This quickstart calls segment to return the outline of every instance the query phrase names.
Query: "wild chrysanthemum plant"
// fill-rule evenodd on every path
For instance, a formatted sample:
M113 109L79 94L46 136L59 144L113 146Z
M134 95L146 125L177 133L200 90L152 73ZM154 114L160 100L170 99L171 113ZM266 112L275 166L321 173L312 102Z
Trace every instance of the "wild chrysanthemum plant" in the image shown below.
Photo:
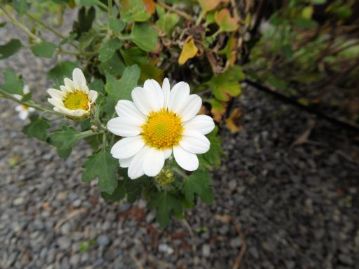
M102 196L109 201L123 200L131 203L140 198L145 199L148 205L156 211L158 222L164 227L173 215L183 219L185 209L193 207L199 200L209 204L213 199L211 170L219 166L221 150L215 121L233 131L237 131L237 116L226 109L231 108L232 98L241 94L240 81L244 78L241 69L236 63L240 31L238 13L233 11L235 1L198 1L196 7L196 1L109 0L25 1L6 1L0 5L1 19L5 19L7 23L0 22L0 27L11 24L27 35L28 39L9 38L6 42L0 44L0 59L8 58L22 48L24 41L35 57L53 58L54 66L47 72L51 87L47 92L34 83L30 83L30 92L25 91L23 79L10 68L3 70L3 81L0 86L0 96L12 100L22 106L15 109L21 112L20 117L28 122L24 129L25 134L54 146L61 158L67 158L80 140L85 140L93 151L84 162L82 179L86 182L96 180ZM57 26L64 20L68 23L72 18L74 23L62 33ZM33 100L46 96L49 102L40 102ZM78 13L76 19L65 14ZM72 13L63 11L72 8Z

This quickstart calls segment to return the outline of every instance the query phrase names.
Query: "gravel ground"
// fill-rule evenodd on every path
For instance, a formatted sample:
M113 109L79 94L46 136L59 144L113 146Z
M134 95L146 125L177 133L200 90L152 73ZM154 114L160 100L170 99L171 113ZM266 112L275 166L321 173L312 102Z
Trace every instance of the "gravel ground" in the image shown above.
M200 204L187 215L188 224L174 220L167 229L161 230L155 222L153 213L147 210L145 203L141 201L133 205L123 204L107 204L101 198L96 186L82 183L80 179L82 163L89 152L85 144L78 146L66 161L58 158L53 148L26 137L20 132L24 123L18 119L12 103L0 99L0 241L0 268L116 268L120 269L161 268L195 269L282 268L336 268L359 268L359 230L358 198L359 160L358 134L350 133L279 102L253 89L246 89L238 104L243 113L241 131L234 135L222 131L225 156L221 168L214 172L215 203L211 206ZM11 66L20 71L35 93L35 98L44 99L47 85L44 73L52 66L53 60L41 61L35 58L28 51L24 51L0 63L0 68ZM315 123L306 142L292 145L311 126ZM1 30L0 34L9 40L14 33Z

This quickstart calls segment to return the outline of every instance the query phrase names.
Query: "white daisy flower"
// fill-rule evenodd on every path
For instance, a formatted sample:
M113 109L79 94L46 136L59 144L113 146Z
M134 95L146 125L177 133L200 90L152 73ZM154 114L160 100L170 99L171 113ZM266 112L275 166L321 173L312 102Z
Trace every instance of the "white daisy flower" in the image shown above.
M97 92L89 89L87 85L86 79L83 73L79 68L75 68L72 74L72 80L65 78L64 81L64 86L60 86L60 90L54 89L48 89L47 93L52 97L47 100L54 106L54 110L67 116L75 118L85 117L90 114L91 108L97 98Z
M204 136L213 130L215 126L212 118L205 115L197 115L202 105L202 101L200 97L194 94L190 95L190 88L188 84L184 82L176 83L171 91L169 80L164 78L162 88L156 81L152 80L146 80L143 87L136 87L132 92L132 97L133 101L123 100L119 100L115 108L119 117L111 119L107 124L107 129L116 135L124 137L113 145L111 153L114 158L119 159L120 168L128 168L128 176L132 179L140 177L144 174L148 176L153 177L159 174L164 165L165 160L173 154L176 161L184 170L193 171L198 168L199 162L196 154L202 154L208 151L210 147L210 141Z
M18 113L19 118L22 120L26 120L32 112L36 111L35 110L34 108L26 106L27 105L20 104L15 107L15 109ZM29 87L28 85L25 85L23 89L23 95L27 94L30 92ZM20 100L22 99L22 96L17 94L12 95L17 99Z

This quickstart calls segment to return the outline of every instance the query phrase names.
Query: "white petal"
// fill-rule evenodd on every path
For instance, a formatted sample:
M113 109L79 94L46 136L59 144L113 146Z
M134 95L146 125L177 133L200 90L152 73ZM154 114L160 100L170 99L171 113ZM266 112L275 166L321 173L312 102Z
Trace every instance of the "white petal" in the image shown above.
M143 88L144 88L148 97L149 99L150 97L151 106L154 111L159 110L164 107L164 95L161 87L157 81L153 79L149 79L145 81L144 84Z
M164 108L168 108L168 106L170 98L170 84L168 78L165 78L163 81L162 88L164 96Z
M66 86L67 90L71 90L76 89L76 86L73 81L68 78L65 78L64 80L65 88Z
M87 84L86 79L81 69L77 68L75 68L72 73L73 79L74 84L76 84L76 86L82 89L85 88L87 88Z
M148 176L153 177L159 174L162 169L164 165L165 160L163 151L161 151L151 148L149 148L146 152L144 159L143 167L144 173Z
M28 85L24 85L23 89L23 93L26 94L27 94L31 91L30 90Z
M185 133L183 138L182 139L179 144L182 148L189 152L197 154L202 154L208 151L210 147L210 142L205 136L198 132L193 131L193 132L188 133L190 132Z
M143 167L144 157L148 147L145 147L137 153L132 159L129 166L128 173L129 178L134 179L141 177L144 173Z
M205 135L206 134L210 133L215 127L215 126L214 122L212 118L206 115L198 115L193 118L193 119L189 121L184 124L185 130L192 131L197 131Z
M139 111L140 111L145 115L152 111L151 106L150 100L149 100L144 92L144 89L141 87L138 87L134 88L131 94L134 103Z
M112 119L107 123L107 127L109 131L117 135L126 137L131 136L136 136L140 134L141 130L141 129L139 125L134 123L131 119L119 117L117 117Z
M168 108L173 111L177 113L179 113L181 110L185 105L190 92L190 88L188 84L184 82L180 82L176 84L175 84L171 91L170 96L170 98Z
M193 171L199 168L199 163L198 159L196 155L187 151L186 151L179 146L178 146L173 149L175 159L179 166L184 169L188 171Z
M140 136L136 136L132 137L127 137L120 140L115 143L111 149L111 153L114 158L119 159L126 159L132 157L142 149L144 145L144 142Z
M55 107L63 107L63 103L60 99L54 98L48 98L48 102L54 106Z
M115 109L118 115L118 116L123 117L129 118L133 120L136 124L141 125L143 124L145 120L145 116L137 109L133 102L132 102L128 100L121 100L116 104Z
M24 111L20 111L19 114L19 118L22 120L26 120L28 118L29 114L30 113L26 110L22 110Z
M96 100L98 96L98 93L96 91L92 90L90 90L88 94L89 95L90 103L93 104Z
M64 96L64 92L60 91L56 89L51 88L47 90L47 92L51 97L60 99L61 100Z
M128 168L133 158L132 156L131 158L123 159L119 159L119 166L122 168Z
M200 109L202 104L202 100L198 95L194 94L192 95L191 95L187 98L186 103L179 113L181 116L183 121L187 121L191 119L196 116Z

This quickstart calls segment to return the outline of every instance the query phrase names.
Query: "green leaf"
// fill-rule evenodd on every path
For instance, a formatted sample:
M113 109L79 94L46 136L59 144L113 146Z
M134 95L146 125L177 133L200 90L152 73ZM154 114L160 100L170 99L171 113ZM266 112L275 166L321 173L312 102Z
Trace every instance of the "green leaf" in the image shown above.
M107 192L102 192L101 195L105 200L110 202L114 202L122 200L126 196L125 181L123 180L118 180L118 184L116 188L113 192L112 194L106 193Z
M144 186L149 180L148 178L139 178L135 180L132 180L126 177L124 180L124 183L127 195L127 200L132 203L138 199L141 198L142 191Z
M111 195L115 190L118 185L118 176L117 172L119 167L117 160L112 157L109 150L104 149L96 153L95 153L87 159L84 165L84 172L82 178L83 181L88 182L98 177L98 183L101 191L107 193Z
M11 40L6 43L7 44L0 45L0 60L7 58L14 54L21 49L22 45L19 39L12 39Z
M60 85L63 83L63 79L66 77L71 77L72 75L73 70L77 67L77 64L73 62L67 61L63 61L65 62L60 62L53 68L48 72L48 76L50 80L52 80L55 84Z
M47 137L48 137L47 130L48 130L50 126L49 121L45 118L37 116L35 116L30 118L31 122L23 128L23 132L30 137L36 138L42 141L46 141Z
M174 13L158 12L159 16L159 20L156 23L157 27L168 36L172 33L171 32L176 25L179 21L179 19L180 19L178 15Z
M87 32L92 29L92 25L94 20L95 20L96 15L96 11L94 7L92 7L88 9L85 8L87 7L83 7L79 10L78 15L78 19L73 23L73 27L72 34L73 32L78 40L83 33Z
M145 51L149 51L147 52L153 51L156 49L158 41L158 36L157 32L153 27L148 24L144 23L136 23L133 28L130 37L133 42L140 48Z
M50 58L52 57L57 47L55 44L48 42L40 42L42 43L35 44L35 45L31 47L33 54L39 57Z
M124 29L126 25L123 21L115 18L110 18L109 21L109 26L112 31L116 33L121 33Z
M102 93L104 90L104 85L103 81L99 79L96 79L89 84L89 89L97 91L97 92Z
M138 66L137 65L133 65L131 66L126 68L123 73L121 79L117 80L112 76L110 75L107 76L107 82L105 88L106 92L114 99L117 101L118 100L123 99L130 100L131 98L131 92L136 85L137 87L138 80L140 76L140 70Z
M162 228L163 228L168 225L171 215L174 214L179 216L183 214L183 205L181 200L173 194L169 192L163 191L164 192L159 192L155 194L152 196L152 200L150 202L150 206L156 209L156 218Z
M71 127L65 126L63 126L62 129L56 131L50 134L49 139L50 137L50 144L54 145L56 148L59 156L63 158L67 158L70 154L74 145L82 138L82 133L78 132L78 131Z
M23 90L24 84L22 80L12 69L8 68L4 70L4 83L1 87L2 89L11 94L16 94L21 95L23 94Z
M121 9L120 10L121 17L123 21L128 22L143 22L148 20L151 16L147 11L143 0L120 0Z
M107 40L101 44L101 46L99 50L99 59L101 62L105 62L111 59L115 53L117 49L119 49L120 48L122 44L121 43L117 38L112 38L114 39Z
M198 170L191 175L191 176L186 179L183 185L183 188L186 199L189 203L193 204L194 202L195 195L199 196L203 202L207 203L211 203L213 200L213 192L211 184L212 180L210 174L206 171L202 171Z
M104 62L99 65L100 72L104 74L104 75L109 74L116 77L122 75L125 68L126 67L121 58L116 52L108 61Z
M230 97L238 96L241 92L241 88L240 81L244 79L244 74L239 66L233 66L223 73L215 76L208 82L207 82L211 89L213 94L218 100L223 101L229 101Z

